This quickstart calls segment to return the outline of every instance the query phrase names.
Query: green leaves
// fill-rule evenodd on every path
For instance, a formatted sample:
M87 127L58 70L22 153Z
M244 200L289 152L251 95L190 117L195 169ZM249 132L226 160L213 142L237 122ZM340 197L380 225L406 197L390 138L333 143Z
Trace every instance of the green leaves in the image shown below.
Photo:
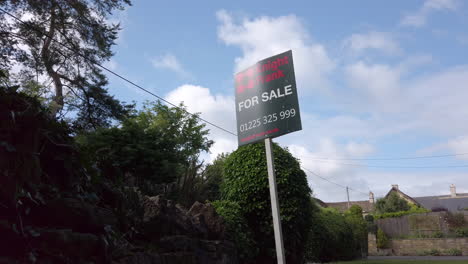
M224 167L224 179L222 187L222 195L223 199L239 204L242 215L247 221L249 230L253 235L259 251L257 263L274 257L274 242L267 168L265 153L265 147L263 143L244 145L227 157ZM274 153L277 184L285 248L291 263L301 263L304 252L304 244L306 243L308 230L311 224L310 219L312 211L310 207L310 197L311 191L308 185L305 173L301 170L298 162L288 151L275 144L273 148Z
M135 179L138 185L148 189L147 181L153 184L174 182L184 176L184 172L192 160L196 160L201 152L208 151L213 142L207 138L208 132L204 125L199 123L196 115L192 115L186 112L184 106L177 107L169 107L158 103L146 103L144 109L124 120L120 126L109 128L100 128L95 131L82 134L77 137L77 141L91 163L95 162L98 169L107 177L115 181L123 180L130 177Z
M377 212L381 214L385 213L389 213L402 211L406 211L410 209L410 207L409 203L394 192L393 192L386 198L382 198L377 200L376 204L376 208Z

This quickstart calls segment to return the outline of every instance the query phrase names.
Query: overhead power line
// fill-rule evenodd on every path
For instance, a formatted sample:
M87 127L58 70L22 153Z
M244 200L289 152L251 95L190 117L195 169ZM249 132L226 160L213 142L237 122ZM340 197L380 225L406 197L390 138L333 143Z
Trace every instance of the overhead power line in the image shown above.
M422 159L441 158L448 157L461 156L468 155L468 153L457 153L453 154L435 155L422 156L404 157L384 158L336 158L322 157L306 156L312 160L334 160L339 161L354 160L358 161L361 160L365 161L366 160L403 160Z
M313 161L320 162L327 162L341 165L357 167L381 168L386 168L407 169L426 169L447 168L464 168L468 167L468 165L451 165L431 166L397 166L377 165L360 164L356 163L344 163L333 160L315 160Z
M345 186L335 182L331 181L328 179L322 176L317 173L302 166L301 167L302 169L325 181L326 181L340 187L344 189L348 188L350 190L366 195L368 195L369 194L364 192Z
M177 108L195 117L201 121L212 126L232 135L237 137L237 134L231 131L213 123L201 117L186 110L156 94L146 89L132 81L121 75L96 62L91 60L84 55L62 43L56 40L52 37L26 22L23 21L14 15L2 8L0 8L0 12L1 11L14 19L27 26L33 30L50 39L56 43L72 52L77 55L83 58L87 61L95 65L117 77L128 83L145 92L153 96L159 100L164 102L167 104ZM13 33L12 31L7 33Z

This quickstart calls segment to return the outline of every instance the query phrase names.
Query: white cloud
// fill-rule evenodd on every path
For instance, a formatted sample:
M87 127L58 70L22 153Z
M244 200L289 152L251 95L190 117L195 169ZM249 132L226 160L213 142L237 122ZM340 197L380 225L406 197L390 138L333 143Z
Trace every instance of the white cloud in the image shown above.
M397 68L393 68L387 65L381 64L369 64L359 60L358 62L347 66L345 69L345 74L348 84L353 88L361 95L367 97L367 102L387 111L392 111L396 107L394 98L400 94L400 72Z
M236 131L235 110L234 99L233 97L216 94L217 95L212 94L210 89L200 86L186 84L177 88L168 94L164 99L176 104L182 102L186 105L189 112L194 113L201 113L202 118L235 133ZM209 161L213 160L220 153L233 151L237 146L237 141L236 137L226 132L207 124L207 128L210 129L210 138L215 141L215 143L210 150Z
M164 69L172 71L176 73L182 77L187 78L191 76L191 74L187 71L184 68L177 58L172 54L168 53L165 54L165 55L158 57L152 59L151 62L154 67L158 69Z
M326 89L328 85L327 76L335 67L335 63L330 59L324 46L312 41L310 36L298 17L294 15L275 17L264 16L253 19L244 19L238 23L235 22L235 18L224 10L217 11L217 18L221 23L218 28L218 36L225 44L239 47L242 51L242 56L235 59L235 71L239 71L254 64L259 60L289 50L293 51L295 70L298 85L298 89L303 89L303 92L314 90L322 90Z
M344 45L348 48L353 52L357 54L361 54L363 52L368 49L372 49L379 50L385 53L390 54L397 54L401 52L401 50L398 43L395 39L392 34L385 32L372 31L364 34L353 34L349 38L345 40Z
M458 0L426 0L421 8L417 11L415 13L404 16L400 23L400 24L404 26L421 27L427 23L427 19L430 14L436 11L446 10L450 11L454 11L460 4Z
M370 145L365 143L350 142L343 145L338 144L333 140L329 138L322 138L314 148L316 151L313 152L301 145L289 145L288 148L295 157L299 158L303 167L307 169L305 171L308 176L308 182L317 198L327 202L338 201L346 201L346 191L343 186L347 186L356 191L350 191L351 200L366 199L369 188L368 182L358 174L356 168L345 165L341 162L322 160L318 160L317 158L331 157L336 158L363 157L372 153L374 148ZM316 174L333 182L337 183L341 186L331 183L315 175ZM313 174L307 170L314 172Z

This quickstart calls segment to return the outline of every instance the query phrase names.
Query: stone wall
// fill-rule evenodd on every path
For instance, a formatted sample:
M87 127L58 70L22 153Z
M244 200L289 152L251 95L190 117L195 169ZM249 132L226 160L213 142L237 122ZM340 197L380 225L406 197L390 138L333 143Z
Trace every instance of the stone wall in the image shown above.
M376 241L376 236L374 234L370 233L368 235L368 255L378 255L378 251Z
M369 233L368 238L368 246L369 250L368 252L370 256L374 255L382 255L383 252L388 253L399 256L410 255L417 255L421 253L432 249L436 249L440 251L445 251L451 249L456 249L460 250L464 256L468 255L468 238L436 238L414 239L391 239L390 249L384 250L378 250L376 246L376 240L375 235Z

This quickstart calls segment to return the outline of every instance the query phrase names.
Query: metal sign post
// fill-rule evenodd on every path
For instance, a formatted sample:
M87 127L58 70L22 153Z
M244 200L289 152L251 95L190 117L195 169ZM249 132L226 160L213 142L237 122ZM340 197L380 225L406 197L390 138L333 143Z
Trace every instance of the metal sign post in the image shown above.
M268 173L269 185L271 201L272 212L274 232L277 258L279 264L285 264L285 256L280 216L278 200L276 178L274 164L273 147L271 138L265 138L265 144L266 154Z
M275 171L274 166L272 138L293 132L298 131L302 129L293 63L292 50L264 59L235 75L236 95L236 112L238 144L240 146L257 142L264 140L265 144L273 222L277 259L279 264L285 264L285 252L283 243Z

